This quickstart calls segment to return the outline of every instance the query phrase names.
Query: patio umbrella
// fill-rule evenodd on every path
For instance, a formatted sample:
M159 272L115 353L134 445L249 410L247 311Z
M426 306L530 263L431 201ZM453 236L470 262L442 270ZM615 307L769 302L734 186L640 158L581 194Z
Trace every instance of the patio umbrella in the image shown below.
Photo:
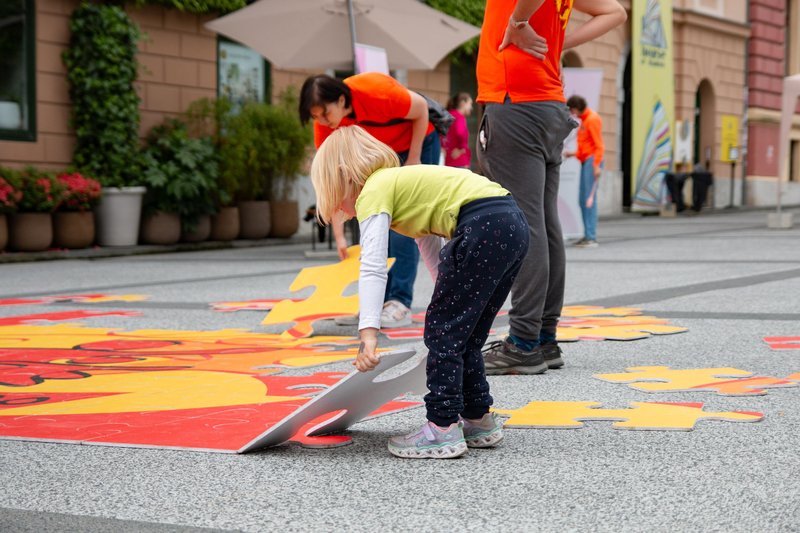
M480 33L480 29L429 7L416 0L259 0L249 6L207 23L207 28L243 44L260 53L276 67L302 69L353 69L354 41L386 49L390 68L417 69L433 69L453 49Z

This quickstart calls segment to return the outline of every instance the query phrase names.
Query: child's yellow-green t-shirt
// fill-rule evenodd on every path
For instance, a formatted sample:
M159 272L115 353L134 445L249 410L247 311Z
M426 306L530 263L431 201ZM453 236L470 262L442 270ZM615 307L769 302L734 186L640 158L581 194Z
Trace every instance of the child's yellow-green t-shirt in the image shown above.
M412 238L435 234L450 239L456 228L460 209L464 205L477 199L506 196L511 194L498 184L468 170L438 165L413 165L409 166L379 169L367 179L355 205L358 222L362 222L371 216L386 212L390 217L392 230Z

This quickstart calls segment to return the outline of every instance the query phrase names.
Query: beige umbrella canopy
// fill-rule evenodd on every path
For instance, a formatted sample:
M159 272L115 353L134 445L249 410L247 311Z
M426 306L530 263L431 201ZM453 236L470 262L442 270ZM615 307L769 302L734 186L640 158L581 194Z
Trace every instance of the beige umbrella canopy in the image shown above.
M242 43L260 53L275 66L280 68L313 69L322 68L353 69L353 46L347 0L259 0L251 5L205 24L208 29ZM480 29L431 8L416 0L350 0L357 42L386 49L390 69L433 69L452 50L480 33Z

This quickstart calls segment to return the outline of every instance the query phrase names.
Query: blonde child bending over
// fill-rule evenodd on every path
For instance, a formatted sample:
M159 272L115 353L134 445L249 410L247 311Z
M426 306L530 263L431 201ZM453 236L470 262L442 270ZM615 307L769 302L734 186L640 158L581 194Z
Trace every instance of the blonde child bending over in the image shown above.
M388 448L394 456L411 458L450 458L464 455L469 447L492 447L503 439L501 423L489 409L493 402L485 375L481 350L494 319L506 298L528 248L529 231L525 218L506 189L468 170L432 165L400 166L395 152L357 126L336 129L319 148L310 171L317 198L317 212L321 222L330 222L339 210L348 218L357 217L361 232L361 266L359 282L360 313L359 334L361 342L355 365L360 372L372 370L379 362L376 352L387 272L387 243L390 229L414 239L436 284L426 316L424 338L427 349L427 423L409 435L390 438Z

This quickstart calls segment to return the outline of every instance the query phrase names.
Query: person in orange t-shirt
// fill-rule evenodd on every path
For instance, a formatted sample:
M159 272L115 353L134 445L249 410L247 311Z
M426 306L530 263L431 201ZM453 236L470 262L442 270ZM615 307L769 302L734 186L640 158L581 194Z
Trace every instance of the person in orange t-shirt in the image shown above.
M578 247L596 247L597 207L597 189L603 166L604 148L602 133L602 120L599 114L587 106L586 100L578 95L572 95L567 102L567 106L574 117L579 118L581 122L577 135L577 152L565 152L565 157L576 157L581 163L581 168L579 190L579 200L584 226L584 237L574 245Z
M391 147L397 154L403 165L424 164L439 164L441 150L439 135L429 120L428 104L422 96L409 90L392 77L379 72L366 72L341 80L325 75L314 75L305 80L300 92L299 112L302 124L314 119L315 144L318 149L325 139L336 129L352 125L359 125L375 138ZM419 259L418 249L414 240L392 231L389 237L389 256L396 260L388 275L383 313L381 319L383 328L408 327L412 322L411 304ZM335 220L332 224L340 258L345 260L347 247L342 221ZM340 325L358 325L358 317L338 317L335 322Z
M557 208L559 177L564 139L576 125L566 108L561 77L561 54L563 49L575 47L607 32L627 20L625 9L616 0L487 0L480 40L477 68L478 91L477 102L485 107L478 134L477 157L484 174L510 191L526 216L530 230L530 248L511 291L510 328L508 338L490 343L484 350L486 374L536 374L564 365L556 339L556 329L563 303L565 276L565 253ZM573 9L588 14L590 18L566 35L566 28Z

